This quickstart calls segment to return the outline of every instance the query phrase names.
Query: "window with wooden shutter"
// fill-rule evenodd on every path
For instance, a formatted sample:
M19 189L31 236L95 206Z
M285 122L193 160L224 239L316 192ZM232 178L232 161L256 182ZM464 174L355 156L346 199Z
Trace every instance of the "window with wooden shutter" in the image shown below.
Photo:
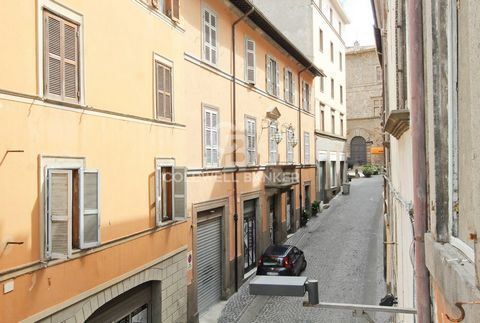
M269 163L272 164L276 164L277 162L278 157L277 148L277 144L275 136L278 131L278 124L275 122L271 121L269 127Z
M310 162L310 137L309 133L305 132L304 135L304 162L305 164L309 164Z
M290 103L292 104L294 103L295 85L294 81L293 74L288 68L285 68L285 81L284 79L285 85L284 83L285 91L285 100Z
M294 157L294 149L293 145L294 133L292 129L288 129L286 134L287 136L287 141L286 139L287 147L287 163L293 163Z
M210 109L205 109L204 118L204 156L205 166L209 167L213 167L218 166L218 160L219 156L218 149L218 115L217 111Z
M275 96L279 96L280 90L279 69L277 61L268 55L266 55L266 69L267 73L266 74L267 92Z
M173 113L172 112L172 77L171 68L158 62L155 62L156 74L156 119L166 119L170 121L172 120Z
M303 109L307 111L310 111L310 87L308 83L304 81L302 83L302 101Z
M255 84L256 75L255 74L256 69L255 56L255 42L252 40L246 37L245 42L245 81L251 84Z
M205 8L204 7L203 14L203 57L206 61L215 65L217 64L217 26L218 22L217 17L213 12Z
M165 14L175 21L179 21L179 15L180 7L179 0L166 0L165 5Z
M252 165L256 164L256 122L254 119L248 118L247 117L245 127L246 125L246 146L247 160L247 164Z
M187 182L187 168L183 167L175 167L174 170L173 182L174 190L173 188L174 194L173 198L174 212L174 219L177 220L185 219L187 216L187 206L186 202L187 186L186 188Z
M100 244L100 209L99 205L100 181L99 172L95 170L86 170L80 169L79 174L80 191L79 198L79 207L80 211L79 218L79 241L81 249L90 248Z
M46 254L47 258L54 259L65 259L71 256L72 244L71 232L72 224L72 170L62 170L48 169L46 181L46 223L47 233Z
M44 34L45 48L44 46L45 69L44 81L45 87L45 93L47 98L73 103L78 103L80 99L79 86L79 49L78 36L79 30L78 25L57 16L47 11L44 11L44 17L45 23Z
M173 165L164 165L160 162L157 161L156 169L155 174L156 206L156 223L158 227L163 223L169 221L173 219L173 212L174 208L173 201Z

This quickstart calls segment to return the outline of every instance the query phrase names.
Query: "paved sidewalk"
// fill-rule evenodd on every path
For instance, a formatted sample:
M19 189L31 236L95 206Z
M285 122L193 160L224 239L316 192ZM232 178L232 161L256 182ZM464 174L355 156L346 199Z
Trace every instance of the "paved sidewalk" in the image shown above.
M299 246L306 254L308 265L304 275L319 280L320 301L370 304L376 305L381 297L385 294L382 273L383 264L382 255L383 246L381 204L381 177L377 176L370 179L357 179L352 181L351 194L346 196L339 195L330 202L330 208L325 210L317 217L313 217L306 227L301 228L285 243ZM248 294L248 280L240 287L239 291L230 298L221 313L218 322L238 322L242 323L261 322L366 322L361 318L353 318L351 312L329 310L309 309L302 307L302 302L308 298L255 296ZM389 316L380 314L376 318L378 322L389 322Z

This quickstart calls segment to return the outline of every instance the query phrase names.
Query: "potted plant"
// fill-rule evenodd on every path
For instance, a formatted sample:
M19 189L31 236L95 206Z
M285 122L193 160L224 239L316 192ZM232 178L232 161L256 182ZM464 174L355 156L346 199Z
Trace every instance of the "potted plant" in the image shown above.
M364 165L362 169L362 171L365 177L370 177L372 176L374 171L371 165Z
M373 169L373 175L378 175L379 173L379 167L375 165L371 165Z
M312 216L317 216L318 213L320 209L320 202L318 201L314 201L312 204Z
M307 222L309 221L310 215L310 214L308 210L304 209L302 213L302 215L300 219L300 225L302 226L306 226Z

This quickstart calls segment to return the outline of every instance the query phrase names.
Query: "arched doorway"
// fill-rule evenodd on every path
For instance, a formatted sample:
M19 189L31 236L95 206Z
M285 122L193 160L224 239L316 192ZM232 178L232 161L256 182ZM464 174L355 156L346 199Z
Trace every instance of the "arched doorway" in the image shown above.
M357 136L353 138L352 137L350 151L351 158L351 162L354 164L363 164L367 163L367 159L366 142L365 138L364 138L360 136Z

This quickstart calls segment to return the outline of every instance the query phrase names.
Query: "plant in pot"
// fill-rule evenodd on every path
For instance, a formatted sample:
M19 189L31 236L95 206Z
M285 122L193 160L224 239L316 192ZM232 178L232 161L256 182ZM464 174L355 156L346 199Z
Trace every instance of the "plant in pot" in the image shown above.
M379 167L375 165L371 165L373 169L373 175L378 175L379 173Z
M306 226L307 222L309 221L310 215L310 214L308 210L304 209L302 213L302 215L300 219L300 225L302 226Z
M312 216L317 216L318 213L320 209L320 202L318 201L314 201L312 204L312 208L311 206L312 212Z
M365 165L364 167L363 165L362 171L365 177L370 177L372 176L374 171L371 165Z

